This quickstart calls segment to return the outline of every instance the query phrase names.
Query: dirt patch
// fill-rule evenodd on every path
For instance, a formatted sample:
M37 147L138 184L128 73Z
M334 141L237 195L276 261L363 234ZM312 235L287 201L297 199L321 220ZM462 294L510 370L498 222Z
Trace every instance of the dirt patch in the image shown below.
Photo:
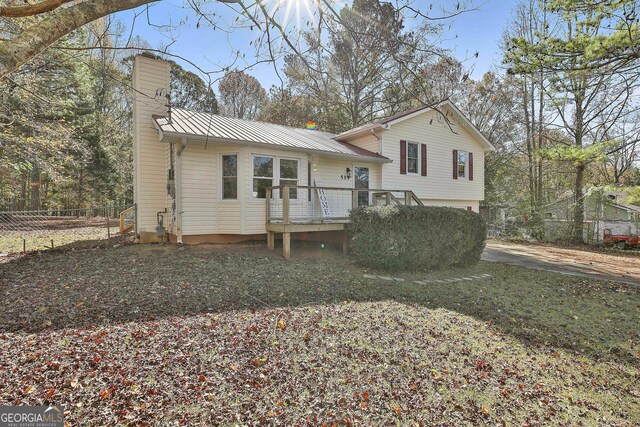
M575 248L560 247L545 245L522 244L499 241L490 241L487 246L483 255L484 260L501 262L552 271L581 275L609 280L617 280L640 285L640 259L629 255L624 256L614 253L587 251Z

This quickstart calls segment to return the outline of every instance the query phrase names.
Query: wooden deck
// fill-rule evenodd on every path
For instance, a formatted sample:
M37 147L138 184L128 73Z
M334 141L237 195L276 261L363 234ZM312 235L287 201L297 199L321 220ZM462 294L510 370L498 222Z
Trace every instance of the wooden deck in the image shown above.
M275 247L275 233L281 233L283 242L283 258L289 258L291 254L291 233L340 231L344 232L342 247L345 254L348 249L348 243L346 231L350 222L348 216L331 216L330 212L334 209L346 214L355 207L367 205L374 201L375 205L422 205L422 203L411 190L390 190L303 186L282 185L278 186L268 187L266 193L266 217L267 245L272 251ZM292 212L291 189L307 190L308 199L295 199L296 206ZM302 215L298 213L302 209L305 213L319 211L321 215ZM331 206L331 197L327 197L328 191L334 194L333 203L339 206ZM273 198L274 190L279 190L280 198ZM403 194L400 199L393 194ZM318 197L318 204L315 203L314 197ZM278 215L274 214L277 207ZM337 197L338 194L346 197Z

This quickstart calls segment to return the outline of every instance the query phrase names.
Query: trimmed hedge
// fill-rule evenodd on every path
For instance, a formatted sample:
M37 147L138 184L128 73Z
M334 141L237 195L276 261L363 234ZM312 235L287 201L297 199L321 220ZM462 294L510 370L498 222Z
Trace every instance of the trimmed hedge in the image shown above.
M363 207L352 210L350 217L351 223L349 228L351 252L357 263L364 266L389 270L426 270L458 266L469 266L478 262L485 245L486 233L486 223L480 215L474 212L453 208L429 206L381 206L379 207Z

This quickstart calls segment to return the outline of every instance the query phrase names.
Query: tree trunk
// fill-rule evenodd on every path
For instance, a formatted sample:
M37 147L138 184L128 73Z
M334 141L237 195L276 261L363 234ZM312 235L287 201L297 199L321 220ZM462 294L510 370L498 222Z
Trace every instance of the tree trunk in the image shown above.
M534 209L535 201L535 188L534 165L532 141L533 130L531 125L532 121L529 109L529 102L530 96L528 88L528 83L525 76L523 82L523 106L525 129L526 150L528 162L528 175L530 212Z
M40 175L38 167L34 166L32 171L31 178L30 206L30 210L39 210L40 206Z
M573 230L573 241L577 243L584 243L584 202L583 193L584 177L585 165L581 162L576 168L576 175L574 193L575 191L574 225Z
M584 243L584 203L583 192L585 164L583 160L576 160L576 168L575 189L574 187L575 197L574 223L572 240L576 243ZM577 91L575 98L576 109L575 110L575 141L574 145L578 148L583 149L584 121L584 111L583 107L584 93L583 85L578 87L582 88Z
M83 189L83 169L80 169L80 171L78 183L78 203L77 207L82 209L83 205L83 196L84 198Z

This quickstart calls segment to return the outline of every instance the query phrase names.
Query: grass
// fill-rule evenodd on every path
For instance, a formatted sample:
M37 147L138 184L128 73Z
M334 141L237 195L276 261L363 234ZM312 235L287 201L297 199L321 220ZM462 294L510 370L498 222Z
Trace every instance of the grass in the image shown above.
M97 217L93 218L76 217L44 217L39 220L37 219L30 223L10 223L4 224L5 228L0 235L0 253L13 254L21 252L25 249L29 252L50 249L53 241L53 247L59 247L89 240L96 240L107 239L108 235L115 236L118 231L119 222L115 219L109 219L110 230L107 230L106 219ZM11 231L11 227L16 228Z
M222 424L318 424L322 422L365 425L386 424L472 425L505 421L507 425L637 425L640 421L640 291L633 287L484 262L472 268L427 273L399 274L404 283L364 278L365 271L328 250L296 251L296 258L286 261L261 246L185 247L154 245L126 245L119 247L44 253L0 265L0 404L66 404L71 424L161 423ZM413 280L430 280L484 274L492 275L487 279L449 283L416 284Z

